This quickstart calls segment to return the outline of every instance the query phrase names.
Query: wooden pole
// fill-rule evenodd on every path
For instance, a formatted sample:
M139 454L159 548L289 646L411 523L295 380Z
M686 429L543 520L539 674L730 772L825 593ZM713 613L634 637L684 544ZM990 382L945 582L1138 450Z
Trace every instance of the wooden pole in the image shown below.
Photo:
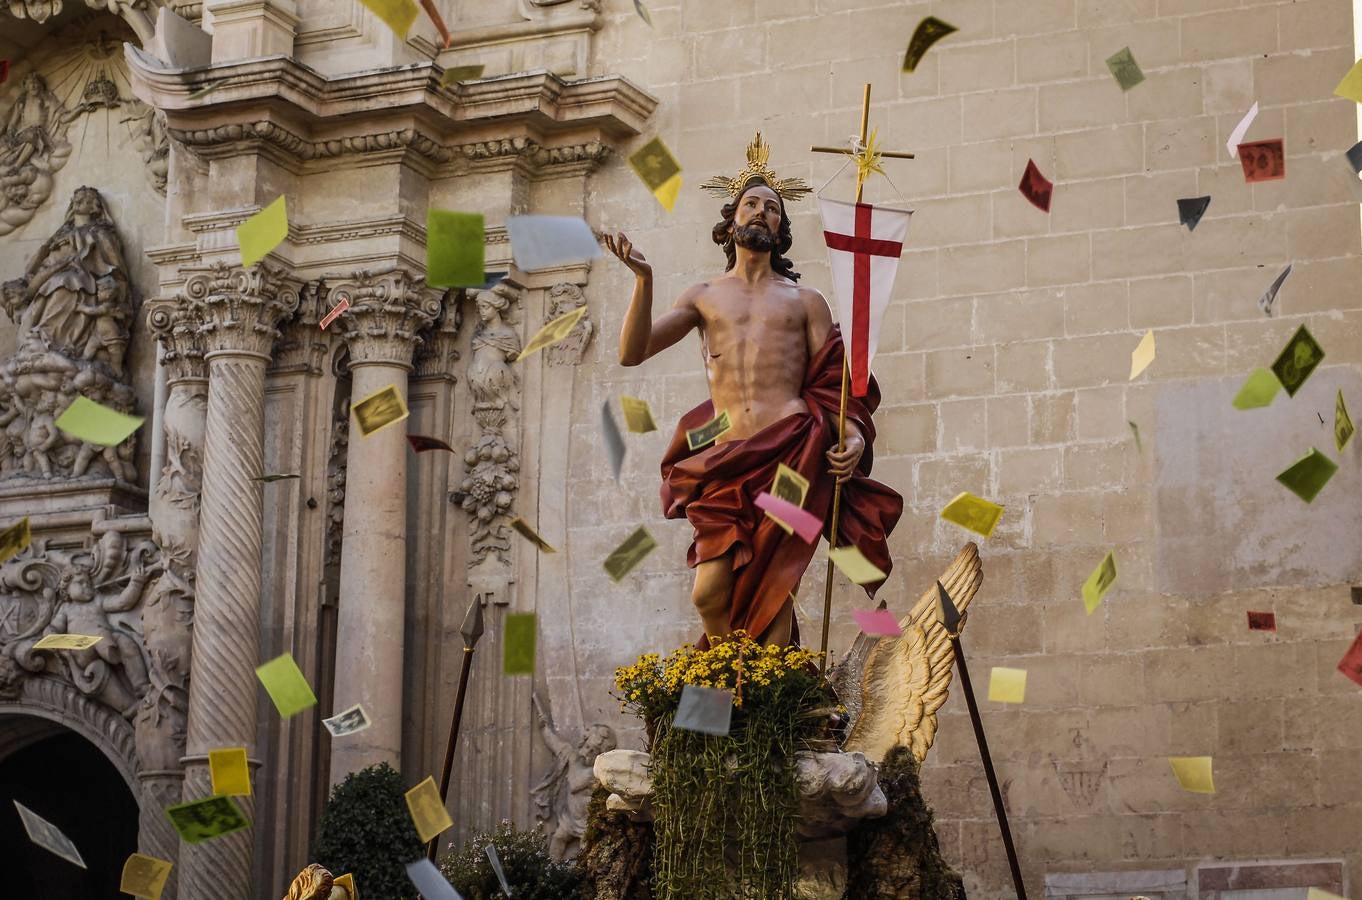
M462 665L443 763L440 784L441 803L446 805L454 755L456 748L476 644L483 632L483 621L481 604L476 596L467 611L461 631L464 643ZM427 852L427 857L433 864L436 860L438 841L438 836L431 840Z
M820 673L826 671L834 565L829 554L825 575L825 591L820 648ZM839 406L837 451L842 451L845 446L845 432L846 412L849 383L849 357L846 351L846 340L844 335L844 355ZM829 541L829 551L837 547L842 485L840 481L835 485ZM863 149L867 139L871 84L864 84L860 140ZM855 201L859 204L862 200L864 179L858 167L856 195Z
M943 585L938 580L937 585L941 606L943 626L951 642L969 712L1004 844L1018 900L1028 900L1007 816L987 742L959 636L962 629L963 619Z

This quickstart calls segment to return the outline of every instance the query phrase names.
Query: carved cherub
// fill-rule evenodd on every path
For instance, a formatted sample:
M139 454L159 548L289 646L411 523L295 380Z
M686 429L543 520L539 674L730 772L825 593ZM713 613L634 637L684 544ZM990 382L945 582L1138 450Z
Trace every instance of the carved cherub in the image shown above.
M565 859L585 832L587 809L596 783L593 768L596 757L618 747L614 731L606 725L597 723L586 728L579 743L574 747L559 735L535 692L531 698L539 719L544 740L555 757L554 767L535 788L533 793L541 821L552 822L549 843L550 854L557 859Z
M93 326L81 354L83 359L94 360L101 350L105 351L108 364L116 378L122 379L124 375L123 359L127 343L127 333L126 324L129 312L126 301L127 291L122 281L113 272L96 278L95 303L77 303L77 311L93 319Z
M58 397L55 391L45 390L40 393L35 405L24 440L25 446L24 469L31 473L37 468L44 479L52 478L53 474L50 453L57 445L61 439L61 433L55 425Z
M146 570L140 552L135 551L127 585L119 594L100 593L92 581L97 564L85 557L77 557L60 575L56 591L57 609L43 634L70 633L101 637L101 641L87 650L59 651L69 667L74 683L86 694L98 697L130 718L135 713L139 700L149 685L147 668L139 645L128 633L115 628L109 618L109 613L123 612L136 607L151 573ZM114 670L121 667L124 678L118 679Z
M117 445L103 446L81 441L72 469L72 477L83 476L95 456L100 456L108 465L112 476L131 484L136 482L136 469L132 459L134 451L134 440L130 438ZM121 410L131 410L134 396L130 387L116 383L108 384L93 399L101 403L106 396L111 396L114 407Z

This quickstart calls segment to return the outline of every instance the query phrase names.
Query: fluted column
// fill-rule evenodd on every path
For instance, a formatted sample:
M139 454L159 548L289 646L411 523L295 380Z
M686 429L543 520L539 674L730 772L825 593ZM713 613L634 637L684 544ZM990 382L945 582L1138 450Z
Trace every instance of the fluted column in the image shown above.
M201 330L209 374L193 644L194 676L191 680L184 798L188 800L212 796L207 752L218 747L246 746L249 759L257 760L256 734L258 682L261 575L262 493L256 478L262 475L264 377L280 322L297 307L299 283L277 269L257 266L245 270L220 264L187 280L185 292L204 320ZM247 900L256 894L252 884L252 831L246 831L181 848L181 896L195 900ZM254 817L252 798L238 797L247 817Z
M336 646L334 708L338 711L360 702L373 722L369 729L332 744L331 781L334 785L351 772L382 761L400 769L403 710L407 443L405 424L394 425L365 437L353 423L348 444ZM418 332L437 318L441 308L438 293L425 287L424 278L399 268L379 273L356 273L350 278L326 279L333 303L348 297L350 306L337 322L350 350L351 405L388 385L394 385L405 400Z

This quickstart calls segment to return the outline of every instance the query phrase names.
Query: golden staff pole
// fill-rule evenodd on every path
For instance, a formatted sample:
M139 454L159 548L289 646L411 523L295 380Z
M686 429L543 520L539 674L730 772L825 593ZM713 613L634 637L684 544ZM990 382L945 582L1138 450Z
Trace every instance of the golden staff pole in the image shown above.
M443 48L448 49L452 43L452 36L448 29L446 24L438 10L435 6L433 0L420 0L421 5L440 34L443 41Z
M826 670L830 621L834 563L829 553L825 576L825 590L822 629L820 645L820 674ZM849 357L846 351L846 339L844 335L844 358L842 372L838 424L838 453L845 449L845 429L847 398L849 386ZM829 551L836 549L837 545L842 485L840 481L835 485L829 541ZM871 91L871 84L864 84L860 140L863 154L868 134L868 121ZM855 203L861 203L864 178L861 170L858 166Z

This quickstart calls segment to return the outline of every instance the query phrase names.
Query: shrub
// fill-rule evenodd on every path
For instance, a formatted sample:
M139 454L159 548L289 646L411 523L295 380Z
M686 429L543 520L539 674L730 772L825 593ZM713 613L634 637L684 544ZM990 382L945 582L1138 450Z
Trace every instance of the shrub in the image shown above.
M386 763L381 763L350 774L334 788L322 817L313 850L313 858L335 874L353 873L358 888L365 900L415 900L418 896L405 871L405 864L422 856L425 848L415 830L405 800L405 788L400 774Z
M515 900L570 900L577 897L580 877L573 863L555 861L549 856L546 837L539 831L517 831L508 821L503 821L494 831L477 835L457 852L448 854L440 859L440 871L465 900L492 900L505 897L484 848L490 843L494 846Z

